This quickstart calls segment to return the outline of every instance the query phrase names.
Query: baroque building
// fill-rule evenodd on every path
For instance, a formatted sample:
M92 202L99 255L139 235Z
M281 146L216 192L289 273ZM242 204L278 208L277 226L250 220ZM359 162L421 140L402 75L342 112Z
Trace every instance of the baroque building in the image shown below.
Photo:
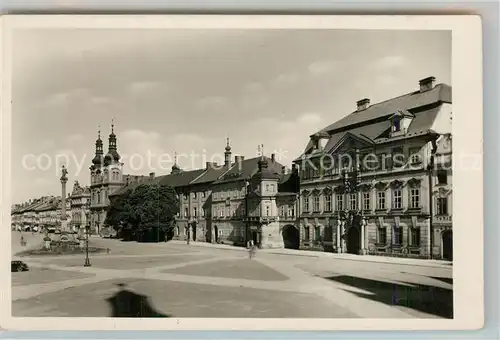
M52 232L61 227L62 207L62 201L61 197L47 196L38 198L29 200L30 201L20 204L18 204L16 209L11 212L11 220L12 228L16 230L31 231L47 230ZM71 222L70 205L69 199L66 202L66 220Z
M248 159L238 155L233 158L228 139L224 151L225 159L223 164L207 162L204 168L185 171L179 167L175 161L170 174L161 176L151 173L149 177L131 179L120 189L112 193L111 197L122 194L128 189L143 183L167 185L174 188L179 198L179 210L177 214L173 238L177 240L219 243L243 246L250 240L262 247L283 247L287 245L294 245L294 241L283 240L298 233L296 210L298 187L298 172L295 167L292 172L286 172L284 167L276 161L273 154L270 158L263 155ZM293 229L291 234L289 228Z
M442 169L446 158L451 164L451 143L444 142L451 138L451 87L445 84L435 85L435 77L429 77L419 81L419 89L398 97L370 105L370 99L359 100L355 111L312 135L302 155L293 162L300 168L300 248L305 249L315 248L341 253L370 254L430 258L451 258L451 180L451 170ZM449 145L448 154L441 150L445 143ZM440 159L435 158L440 153Z
M111 128L111 132L108 139L108 152L104 157L103 143L100 137L100 130L98 133L98 137L95 143L95 156L90 167L90 227L93 233L99 234L104 224L107 208L109 205L109 195L123 186L123 176L122 171L123 163L120 162L120 156L117 150L117 139L114 130L114 124L112 123Z
M87 218L90 217L90 188L80 186L79 182L75 180L71 194L69 198L70 202L71 218L71 230L77 231L83 228L87 225Z

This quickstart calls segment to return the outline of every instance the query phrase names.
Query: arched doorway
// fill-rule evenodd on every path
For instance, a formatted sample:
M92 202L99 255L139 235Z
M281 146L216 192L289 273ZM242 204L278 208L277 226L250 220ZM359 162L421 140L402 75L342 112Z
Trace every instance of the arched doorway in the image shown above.
M282 234L283 239L285 248L292 249L299 249L300 241L300 236L299 231L295 226L291 225L287 225L283 227Z
M360 233L358 228L356 227L350 227L347 233L347 253L354 254L359 254L360 246Z
M219 227L215 226L213 228L213 241L214 243L218 243L219 239L218 236L219 232L218 234L218 228Z
M442 255L443 259L445 259L451 261L453 260L453 250L452 231L448 230L443 232L442 237Z

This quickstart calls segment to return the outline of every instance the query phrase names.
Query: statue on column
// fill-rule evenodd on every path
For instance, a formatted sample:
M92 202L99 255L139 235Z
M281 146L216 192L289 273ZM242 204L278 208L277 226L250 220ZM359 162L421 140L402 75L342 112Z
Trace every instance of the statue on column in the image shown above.
M61 186L61 217L61 230L63 231L67 231L67 226L66 205L66 184L68 180L67 176L68 172L65 166L63 164L61 171L62 174L60 178Z

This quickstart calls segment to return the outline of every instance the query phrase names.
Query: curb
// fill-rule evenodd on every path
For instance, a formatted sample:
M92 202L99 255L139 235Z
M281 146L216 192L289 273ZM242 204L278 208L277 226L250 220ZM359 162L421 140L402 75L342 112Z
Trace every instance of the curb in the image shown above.
M369 257L370 255L362 256L365 258L350 258L338 256L325 255L327 256L309 254L291 253L284 253L273 251L269 251L265 249L259 251L261 251L268 254L290 256L298 256L314 258L320 259L323 258L325 259L329 258L347 261L352 261L370 263L392 264L397 265L411 266L433 268L445 269L449 268L453 268L453 264L434 264L412 263L397 262L387 261L375 260ZM213 246L210 244L202 244L190 243L190 247L191 246L224 250L241 251L246 251L246 248L237 247L226 245L228 246ZM174 244L187 245L185 242L177 242ZM319 252L322 254L324 252Z

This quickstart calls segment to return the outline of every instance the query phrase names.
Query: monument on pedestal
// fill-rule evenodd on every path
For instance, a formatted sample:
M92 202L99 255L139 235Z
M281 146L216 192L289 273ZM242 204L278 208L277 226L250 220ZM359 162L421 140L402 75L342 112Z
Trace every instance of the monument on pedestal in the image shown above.
M61 215L61 231L64 232L68 232L67 218L66 213L66 184L68 180L67 176L68 172L65 166L63 165L61 170L62 174L60 180L62 187L61 202L62 206Z

